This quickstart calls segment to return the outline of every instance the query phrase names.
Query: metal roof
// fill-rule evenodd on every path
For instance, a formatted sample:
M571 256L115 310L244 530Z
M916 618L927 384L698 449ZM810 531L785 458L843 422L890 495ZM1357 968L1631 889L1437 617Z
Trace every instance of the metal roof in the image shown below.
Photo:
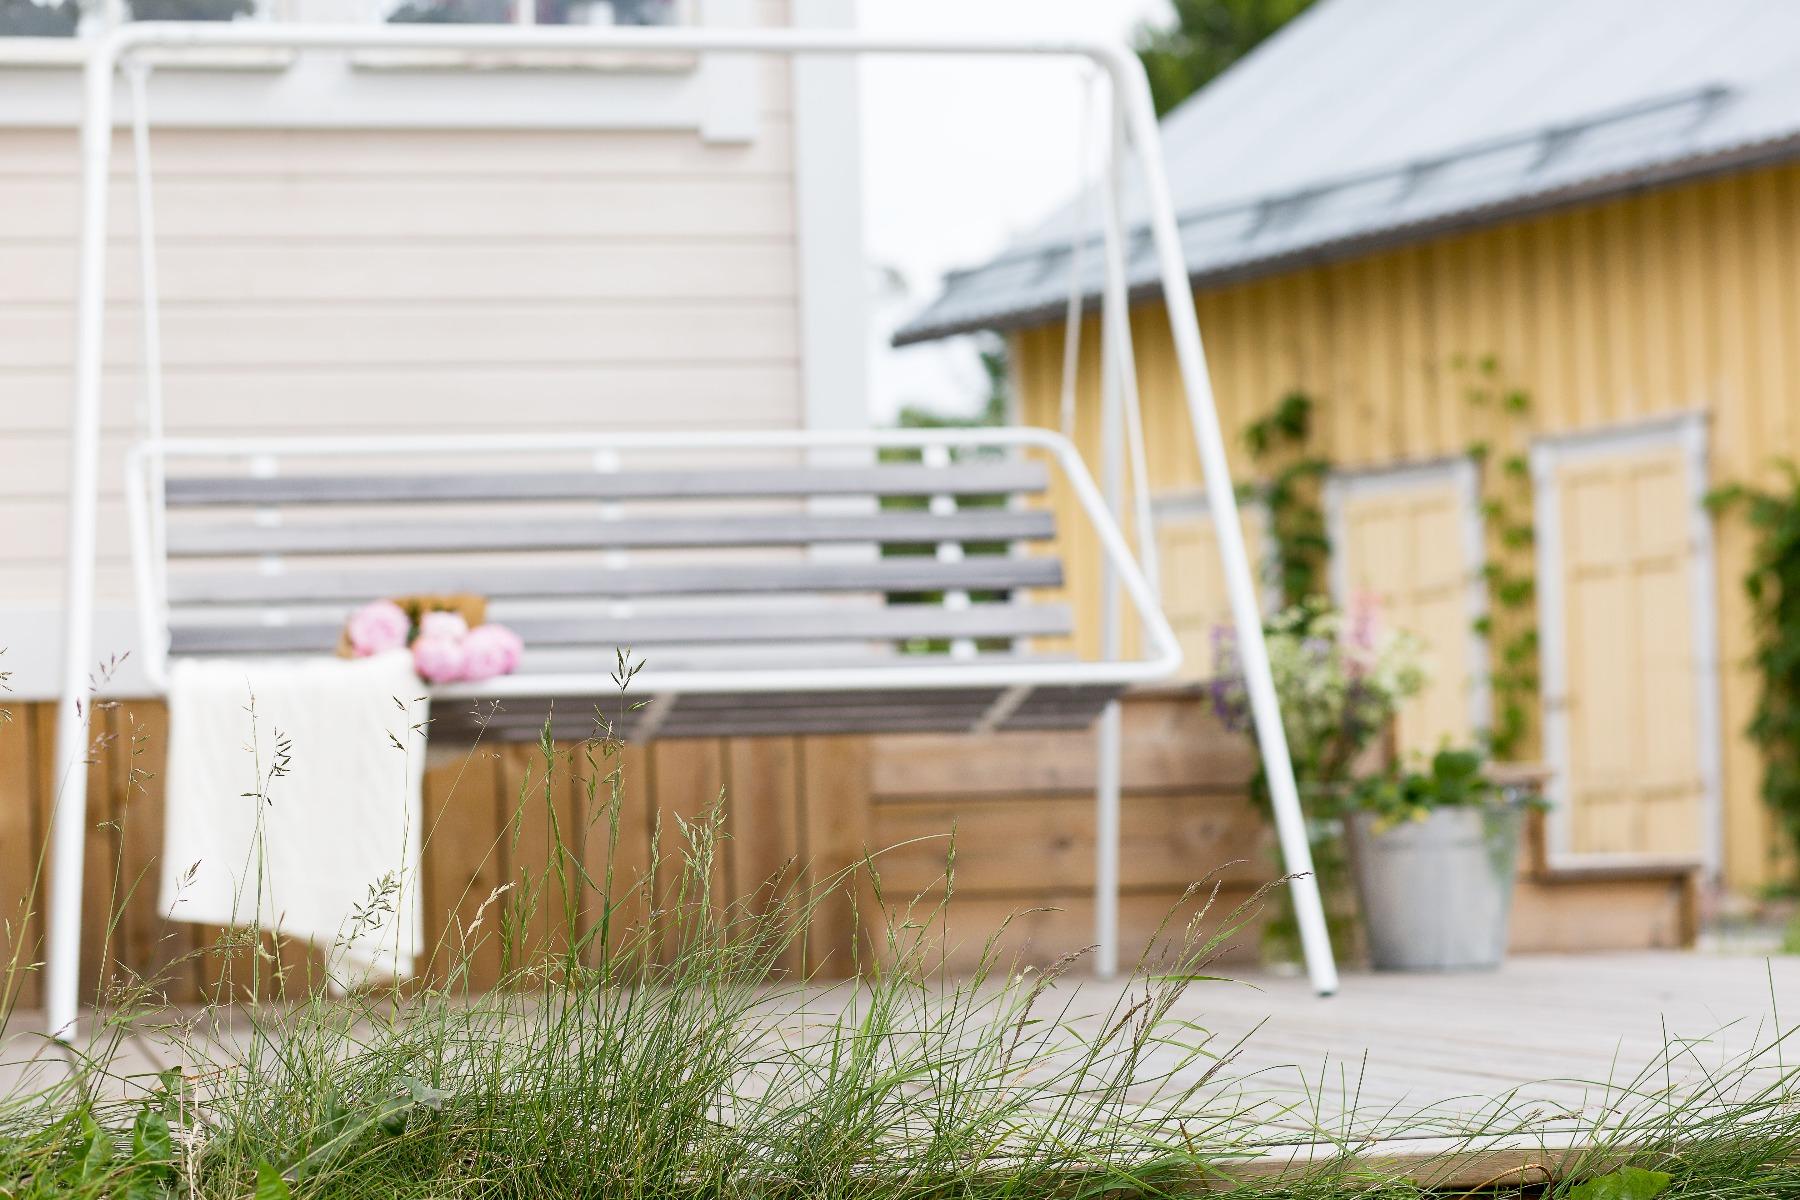
M1800 155L1800 5L1783 0L1322 0L1164 120L1163 143L1190 273L1202 284L1273 272L1623 191ZM1025 326L1056 318L1068 301L1072 225L1079 207L1072 201L990 262L951 274L940 297L897 333L899 345L977 329ZM1141 195L1130 195L1124 210L1136 234L1128 242L1130 282L1139 293L1155 287L1154 260L1141 224ZM1089 221L1083 291L1096 300L1101 284L1097 228Z

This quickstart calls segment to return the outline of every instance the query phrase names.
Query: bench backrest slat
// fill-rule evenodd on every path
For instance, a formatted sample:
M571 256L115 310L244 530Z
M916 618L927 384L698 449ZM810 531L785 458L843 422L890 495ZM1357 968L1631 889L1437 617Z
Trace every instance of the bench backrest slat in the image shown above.
M172 525L167 543L171 557L421 553L447 551L696 548L822 545L840 543L921 544L1049 539L1054 533L1054 517L1046 510L973 509L941 514L917 511L887 511L865 516L791 514L605 518L497 518L341 521L268 525L252 521Z
M862 495L892 497L918 497L944 493L971 496L1038 493L1048 488L1048 470L1042 463L1020 460L954 463L939 467L908 463L884 464L863 467L743 468L716 470L560 471L497 473L460 472L409 474L303 475L265 477L190 477L168 481L167 502L172 507L420 502L769 498Z
M723 643L805 643L809 642L1058 636L1071 632L1069 609L1062 605L984 604L955 609L927 604L825 607L779 611L740 611L723 618L719 613L666 614L618 617L524 617L508 622L528 645L543 647L600 646L643 648L659 645L701 645ZM171 649L177 653L211 653L330 652L337 644L341 624L175 624Z
M1063 581L1061 560L1048 556L981 555L950 562L918 555L845 561L721 562L610 567L578 563L522 566L471 561L441 566L399 562L376 567L329 568L307 567L270 574L212 567L171 577L171 600L178 605L357 604L377 595L474 593L493 598L615 598L783 593L931 592L948 589L1009 591L1014 589L1058 587Z

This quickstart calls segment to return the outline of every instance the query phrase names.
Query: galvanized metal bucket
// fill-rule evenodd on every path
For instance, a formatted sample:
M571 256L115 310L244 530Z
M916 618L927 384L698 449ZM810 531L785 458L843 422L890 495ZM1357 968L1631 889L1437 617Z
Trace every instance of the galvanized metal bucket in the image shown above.
M1382 828L1375 813L1353 813L1348 821L1352 868L1359 894L1371 964L1381 970L1465 970L1498 968L1506 951L1522 808L1516 804L1434 810L1425 820Z

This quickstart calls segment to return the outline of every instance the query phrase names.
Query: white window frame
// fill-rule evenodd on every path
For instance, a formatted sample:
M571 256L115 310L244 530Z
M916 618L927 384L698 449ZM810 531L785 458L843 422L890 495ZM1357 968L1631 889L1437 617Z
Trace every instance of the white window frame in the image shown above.
M1700 861L1710 881L1719 879L1723 856L1722 749L1715 554L1712 523L1704 502L1709 487L1707 418L1703 412L1684 412L1672 416L1536 438L1530 450L1536 532L1541 690L1545 760L1552 773L1546 791L1552 807L1546 822L1549 866L1657 865L1671 861L1662 855L1577 853L1569 849L1572 837L1566 791L1571 752L1566 697L1568 687L1559 493L1555 477L1568 464L1673 447L1682 451L1688 474L1690 533L1693 547L1690 593L1696 660L1697 756L1703 791L1701 802ZM1693 860L1680 855L1683 866Z
M1486 557L1481 508L1480 469L1471 457L1464 455L1373 467L1332 471L1322 488L1329 544L1329 581L1333 601L1341 610L1351 601L1347 548L1347 505L1355 499L1451 485L1458 494L1466 586L1468 652L1472 685L1468 697L1470 728L1478 733L1491 729L1493 714L1490 644L1477 625L1490 612L1484 572Z
M1276 572L1273 514L1259 490L1240 499L1238 509L1241 520L1258 534L1263 554L1251 565L1256 569L1259 604L1264 614L1269 617L1280 611L1283 599L1281 584ZM1205 492L1194 490L1180 490L1153 495L1150 502L1152 522L1157 533L1172 522L1200 518L1213 521L1212 507Z
M753 54L668 55L611 52L327 51L298 55L289 50L215 49L147 51L152 70L146 86L156 128L610 129L696 132L712 143L746 143L760 134L761 64ZM86 38L0 37L0 78L6 99L0 106L0 128L78 125L82 100L79 68L86 58ZM755 24L755 0L682 0L693 25L738 29ZM531 9L532 0L520 0L514 14ZM129 109L121 103L120 124L129 121ZM259 15L272 0L258 0Z

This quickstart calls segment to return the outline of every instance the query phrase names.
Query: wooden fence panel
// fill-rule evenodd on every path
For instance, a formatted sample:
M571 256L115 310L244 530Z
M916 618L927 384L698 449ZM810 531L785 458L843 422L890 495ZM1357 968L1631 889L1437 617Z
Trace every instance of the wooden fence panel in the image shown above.
M39 706L13 705L10 720L0 721L0 907L0 949L7 963L18 963L21 968L34 962L42 935L42 922L30 899L37 890L38 847L42 844L36 795L35 727ZM21 970L12 973L14 995L0 998L33 1008L41 1002L38 976Z
M882 849L876 860L888 906L909 908L935 945L929 958L959 972L974 969L985 958L1044 966L1095 941L1092 894L1095 872L1095 737L1083 732L1008 734L976 739L922 735L888 736L871 741L870 843ZM1177 932L1218 893L1207 922L1214 927L1277 873L1266 823L1249 804L1245 788L1255 764L1246 739L1221 729L1206 704L1191 693L1136 697L1125 704L1121 849L1120 958L1128 965L1162 932ZM1221 948L1225 957L1251 958L1257 945L1252 927Z
M779 887L816 888L843 875L847 885L819 899L781 968L839 976L883 953L885 920L862 860L873 853L885 903L929 910L941 904L943 860L954 830L958 850L950 965L971 964L986 936L1005 927L998 948L1042 963L1091 942L1093 737L1083 734L827 736L680 740L603 755L595 743L558 743L549 764L537 745L435 747L424 774L422 901L429 957L421 971L437 985L492 988L512 963L544 962L602 919L598 891L611 871L615 929L668 920L691 831L723 800L723 829L708 889L716 906L742 899L750 912L768 911ZM82 994L92 996L103 975L110 985L159 976L176 1002L215 993L228 976L240 995L255 973L263 994L272 994L276 963L304 979L319 958L301 946L213 948L222 931L164 919L158 904L167 713L160 702L132 700L101 708L92 775ZM1241 798L1251 759L1238 738L1223 733L1191 698L1137 698L1126 706L1123 915L1128 947L1145 939L1171 911L1192 912L1187 886L1219 867L1227 898L1240 898L1273 872L1260 821ZM41 952L41 900L26 904L50 805L51 705L16 704L12 723L0 727L0 901L11 915L8 947L24 938L27 962ZM551 852L560 841L574 905L564 903ZM609 813L615 773L622 793L615 844ZM25 976L21 1004L39 1003L38 976Z

